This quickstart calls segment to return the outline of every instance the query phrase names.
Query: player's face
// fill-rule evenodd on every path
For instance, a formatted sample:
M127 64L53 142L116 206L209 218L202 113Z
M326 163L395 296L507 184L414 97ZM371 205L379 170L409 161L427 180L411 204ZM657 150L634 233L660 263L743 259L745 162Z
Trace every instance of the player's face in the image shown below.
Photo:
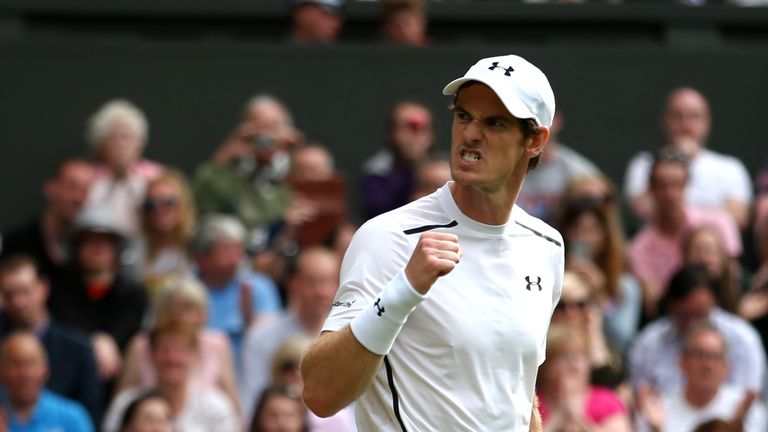
M460 185L472 186L488 192L494 192L516 183L513 179L522 179L527 169L528 160L540 152L540 147L536 150L532 138L524 139L521 129L520 120L511 115L496 94L486 84L474 83L463 88L459 91L453 112L451 163L452 178Z

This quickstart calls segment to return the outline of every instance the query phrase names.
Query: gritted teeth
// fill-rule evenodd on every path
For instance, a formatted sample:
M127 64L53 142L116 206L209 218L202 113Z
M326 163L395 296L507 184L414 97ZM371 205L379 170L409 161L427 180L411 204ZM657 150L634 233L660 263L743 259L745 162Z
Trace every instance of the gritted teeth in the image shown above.
M472 162L479 161L480 159L480 155L476 153L467 151L462 151L461 156L462 159L466 161Z

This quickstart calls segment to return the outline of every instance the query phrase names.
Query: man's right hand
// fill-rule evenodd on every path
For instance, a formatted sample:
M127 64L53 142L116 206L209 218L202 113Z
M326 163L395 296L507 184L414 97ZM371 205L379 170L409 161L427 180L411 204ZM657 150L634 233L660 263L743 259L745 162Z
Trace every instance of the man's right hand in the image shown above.
M438 278L447 274L453 270L460 260L462 253L458 243L458 237L454 234L438 232L425 232L421 236L412 255L405 269L406 277L413 287L421 294L426 294Z

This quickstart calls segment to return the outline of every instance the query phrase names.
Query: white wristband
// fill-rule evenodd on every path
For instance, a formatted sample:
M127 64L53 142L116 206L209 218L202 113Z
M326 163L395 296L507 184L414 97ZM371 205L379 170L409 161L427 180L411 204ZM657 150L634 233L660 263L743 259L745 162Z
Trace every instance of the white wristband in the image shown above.
M383 289L376 300L367 307L356 317L351 322L351 331L358 341L367 349L375 354L384 355L388 354L395 340L410 314L418 304L427 297L415 290L408 281L404 271L400 271Z

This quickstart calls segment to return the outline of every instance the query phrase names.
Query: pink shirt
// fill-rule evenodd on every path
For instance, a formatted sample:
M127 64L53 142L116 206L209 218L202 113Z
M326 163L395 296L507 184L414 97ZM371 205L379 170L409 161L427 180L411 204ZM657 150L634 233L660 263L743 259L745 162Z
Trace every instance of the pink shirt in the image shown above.
M738 257L742 251L741 237L737 225L727 213L717 210L709 209L705 210L687 206L685 210L687 221L686 225L674 238L663 236L654 223L647 224L634 238L628 247L630 265L633 273L642 281L650 282L664 293L667 284L672 275L680 268L683 262L682 242L687 232L708 225L714 227L720 234L726 250L731 257Z
M192 385L196 388L219 388L220 378L226 367L231 369L232 365L225 365L226 356L222 355L226 350L232 351L227 335L218 331L205 329L200 334L198 349L199 356L197 362L193 365L190 378ZM136 358L138 362L139 378L139 383L129 383L129 386L137 385L148 388L154 387L157 379L155 370L151 360L148 334L140 333L133 340L129 348L130 353L125 357L130 358Z
M584 408L584 417L589 423L598 425L603 423L609 418L616 415L625 415L627 410L624 404L612 390L595 386L591 386L588 391L587 401ZM546 424L550 416L550 412L545 402L545 399L540 397L540 412L542 416L542 421Z

